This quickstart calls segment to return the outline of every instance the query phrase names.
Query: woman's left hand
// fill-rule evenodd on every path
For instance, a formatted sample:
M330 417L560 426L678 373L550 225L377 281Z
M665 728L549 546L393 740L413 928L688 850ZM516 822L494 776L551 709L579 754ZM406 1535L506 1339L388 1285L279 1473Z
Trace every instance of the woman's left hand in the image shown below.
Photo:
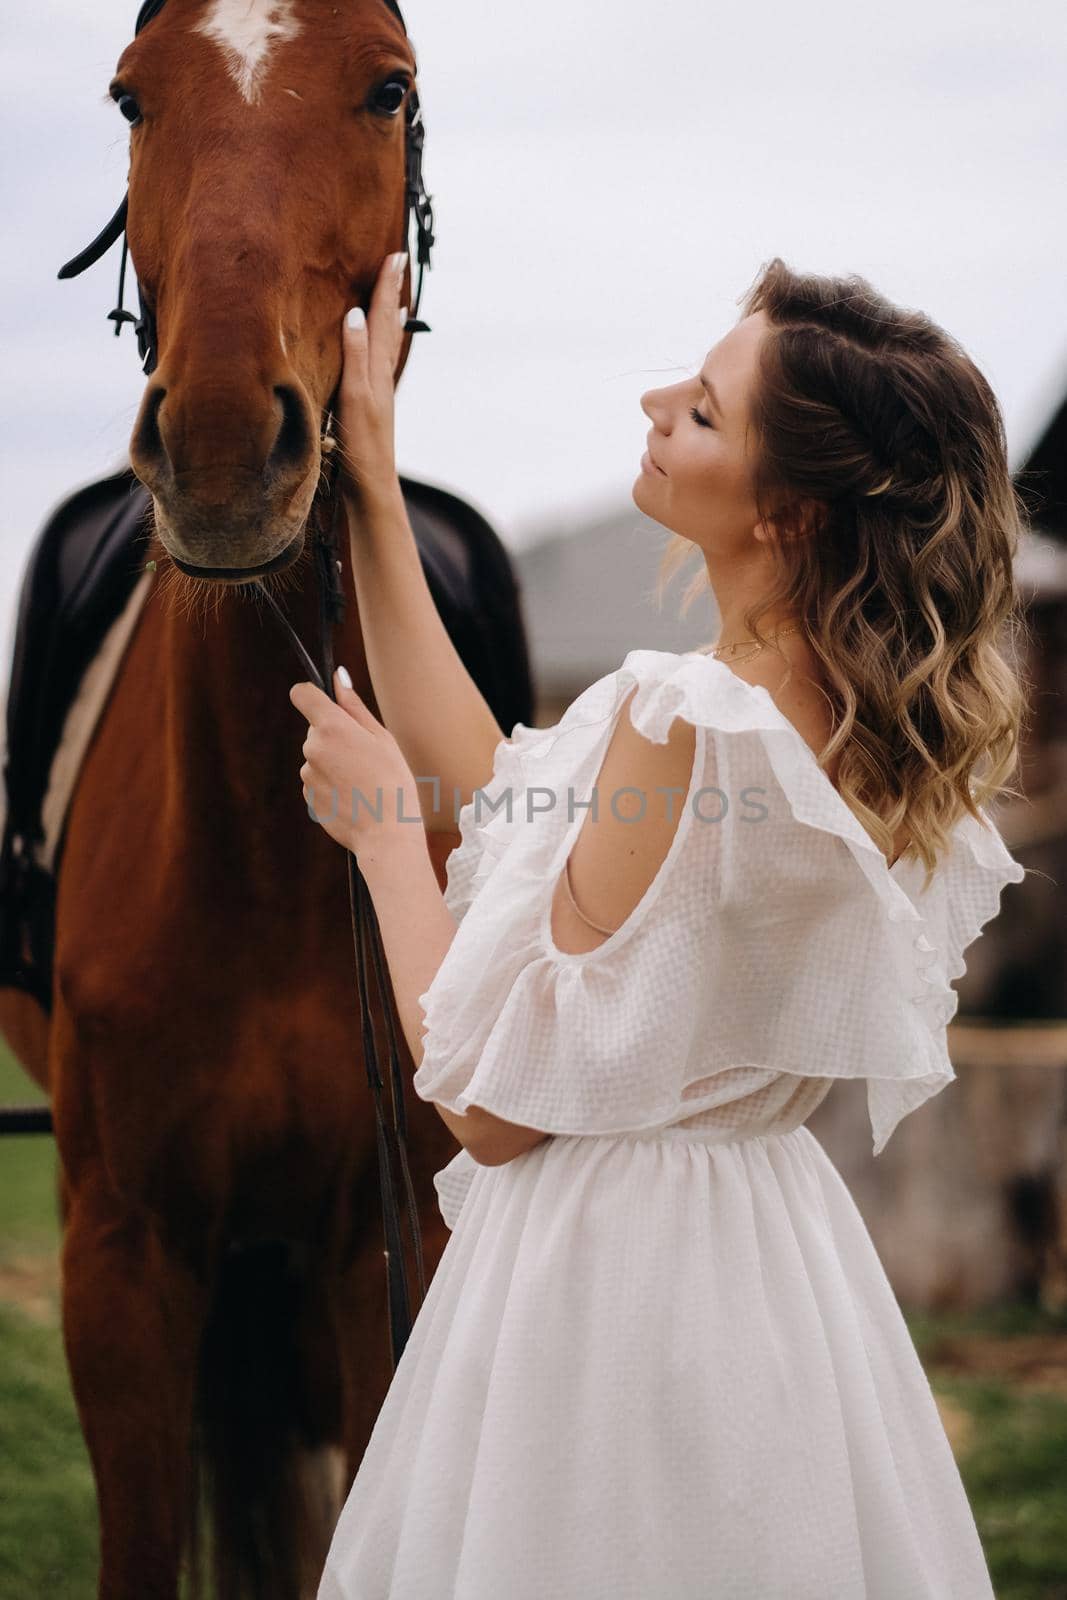
M414 836L422 824L417 786L394 736L373 715L357 693L335 674L336 702L310 681L299 682L290 689L289 700L310 723L303 749L305 761L299 772L310 814L334 840L357 855L376 858Z

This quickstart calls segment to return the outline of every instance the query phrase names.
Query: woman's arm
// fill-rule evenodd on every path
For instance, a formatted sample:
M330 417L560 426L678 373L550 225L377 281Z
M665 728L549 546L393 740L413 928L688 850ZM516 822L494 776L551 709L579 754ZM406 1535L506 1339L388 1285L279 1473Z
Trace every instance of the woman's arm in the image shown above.
M504 735L452 644L438 614L425 579L396 471L394 436L395 386L407 313L397 305L403 289L406 253L400 252L386 259L375 283L368 315L354 306L342 331L343 359L337 415L340 479L367 663L380 714L418 782L419 809L427 832L455 833L459 808L492 776L494 750Z
M347 493L344 498L352 564L367 662L381 718L397 741L419 785L420 808L427 831L455 831L457 812L492 775L493 753L504 734L453 645L437 611L423 571L397 476L390 481L365 486L357 499ZM440 793L435 811L435 779Z
M360 868L371 892L401 1024L417 1070L423 1059L425 1024L417 998L430 987L456 933L456 921L444 903L421 831L418 840L401 840L397 846L359 852ZM502 1165L551 1136L542 1130L509 1121L473 1104L462 1116L433 1101L440 1116L454 1136L480 1165Z

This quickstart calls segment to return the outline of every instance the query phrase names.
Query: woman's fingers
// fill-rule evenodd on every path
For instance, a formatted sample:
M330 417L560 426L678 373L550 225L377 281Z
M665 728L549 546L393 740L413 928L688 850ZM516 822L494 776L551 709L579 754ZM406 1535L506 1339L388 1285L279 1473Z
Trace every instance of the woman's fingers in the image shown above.
M387 257L380 270L375 285L368 317L370 374L372 383L393 383L402 336L399 312L408 252L398 252Z
M349 312L344 321L343 348L342 387L357 390L366 386L368 379L368 338L365 314L360 307L354 307Z
M395 477L394 412L394 389L404 334L397 304L402 295L407 258L406 251L388 256L381 266L371 294L370 308L365 317L356 307L347 315L343 337L343 364L336 428L340 448L339 463L349 492L359 496L380 483L389 485Z
M338 666L335 670L334 678L336 694L336 703L344 710L360 725L369 729L376 729L381 725L352 686L351 678L344 666Z
M381 268L372 293L370 311L366 316L360 307L353 307L346 316L343 346L343 382L357 387L369 384L372 388L386 382L392 386L403 333L401 327L407 316L400 317L398 305L408 253L401 252L387 257Z

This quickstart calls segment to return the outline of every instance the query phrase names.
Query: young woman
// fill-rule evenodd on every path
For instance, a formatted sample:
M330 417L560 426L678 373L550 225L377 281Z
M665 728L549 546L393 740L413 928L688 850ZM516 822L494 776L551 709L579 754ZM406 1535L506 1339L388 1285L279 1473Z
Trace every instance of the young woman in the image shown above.
M864 1079L876 1155L902 1117L953 1081L945 1035L966 950L1022 873L984 809L1014 772L1024 699L1002 648L1021 631L1011 565L1020 525L995 395L959 345L921 314L892 306L863 280L799 276L774 259L745 297L742 316L690 377L643 395L649 447L631 491L638 507L677 536L666 565L697 548L721 614L720 642L708 652L637 650L577 698L553 729L517 726L506 740L444 633L424 581L393 468L393 382L400 337L392 269L382 272L366 324L346 330L342 412L353 561L369 670L384 726L348 686L337 704L306 683L290 693L310 725L300 780L331 834L356 852L375 903L420 1097L433 1103L463 1148L434 1180L451 1233L335 1531L319 1592L321 1600L986 1600L993 1593L972 1514L927 1381L869 1234L840 1175L804 1122L838 1079ZM448 828L453 787L464 804L442 899L416 817ZM404 799L380 820L346 803L353 790ZM412 773L440 778L442 810Z

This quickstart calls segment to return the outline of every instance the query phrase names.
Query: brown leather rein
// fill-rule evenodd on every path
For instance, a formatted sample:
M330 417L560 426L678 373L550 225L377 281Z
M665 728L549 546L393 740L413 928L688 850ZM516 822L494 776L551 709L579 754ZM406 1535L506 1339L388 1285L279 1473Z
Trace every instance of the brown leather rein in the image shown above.
M394 1146L404 1183L408 1222L418 1272L420 1304L425 1299L426 1287L418 1209L407 1156L405 1103L392 987L382 953L380 931L372 901L354 853L346 851L347 870L364 1061L374 1101L387 1274L390 1336L394 1372L407 1341L412 1323L393 1168ZM343 622L345 601L339 577L341 566L337 544L338 504L334 494L337 471L337 443L332 431L333 411L328 409L322 436L325 484L313 505L315 563L318 577L321 674L274 596L259 579L255 583L295 649L311 680L334 700L333 627ZM383 1084L368 994L368 946L386 1026L393 1126L387 1126L383 1110Z

